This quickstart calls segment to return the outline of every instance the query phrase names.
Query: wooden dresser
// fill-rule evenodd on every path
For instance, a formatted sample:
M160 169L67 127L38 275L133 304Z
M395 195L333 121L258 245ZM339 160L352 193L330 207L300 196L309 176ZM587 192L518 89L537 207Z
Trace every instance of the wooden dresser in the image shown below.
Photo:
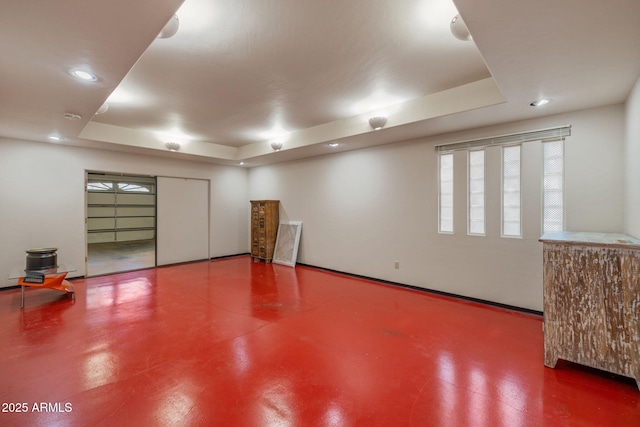
M632 378L640 385L640 240L622 234L561 232L557 233L545 233L540 240L543 244L544 278L544 365L554 368L557 360L562 359Z
M250 202L251 204L251 256L254 261L259 260L263 260L270 263L273 257L279 222L279 200L254 200Z

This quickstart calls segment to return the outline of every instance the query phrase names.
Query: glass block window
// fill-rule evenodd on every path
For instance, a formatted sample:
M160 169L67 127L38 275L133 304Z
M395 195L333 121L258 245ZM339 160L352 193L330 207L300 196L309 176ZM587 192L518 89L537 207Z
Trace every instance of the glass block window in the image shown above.
M564 228L564 179L563 140L555 141L543 143L543 151L544 155L543 164L543 232L556 231L562 231Z
M439 232L444 233L453 233L453 191L454 179L453 175L454 171L453 166L453 153L448 153L446 154L440 154L439 159Z
M472 235L485 235L485 150L468 151L468 180L468 233Z
M521 145L503 147L502 154L503 159L502 176L502 235L505 237L521 237L522 233L521 224Z

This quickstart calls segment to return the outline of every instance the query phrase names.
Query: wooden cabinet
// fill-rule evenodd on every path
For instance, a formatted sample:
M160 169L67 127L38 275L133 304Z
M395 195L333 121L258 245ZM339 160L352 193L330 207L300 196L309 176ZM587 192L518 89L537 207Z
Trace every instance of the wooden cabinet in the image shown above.
M255 200L251 202L251 255L253 260L263 260L270 263L273 257L279 222L279 200Z
M544 281L544 362L546 366L554 368L558 358L625 376L634 378L640 387L640 322L638 315L640 308L640 241L625 235L598 233L546 233L540 239L543 243Z

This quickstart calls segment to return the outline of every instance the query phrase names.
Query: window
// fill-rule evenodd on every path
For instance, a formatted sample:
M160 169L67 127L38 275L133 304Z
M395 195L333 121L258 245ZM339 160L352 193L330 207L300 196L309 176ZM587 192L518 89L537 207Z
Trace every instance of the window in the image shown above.
M453 233L453 153L439 155L439 232L444 233Z
M118 185L118 189L123 192L130 192L149 193L153 187L151 184L142 184L127 182L119 182Z
M503 147L502 154L503 159L502 178L502 235L505 237L521 237L522 233L521 228L521 145Z
M564 230L566 226L564 218L564 143L565 137L571 136L571 125L557 127L436 145L438 178L438 232L454 234L454 215L467 215L467 235L472 236L487 236L487 220L492 221L489 215L494 211L493 198L486 195L500 194L501 236L507 238L523 238L525 226L524 220L531 222L527 229L542 228L543 232ZM454 207L454 153L463 150L467 158L467 205ZM536 187L532 186L523 187L523 165L528 179L539 179L541 174L544 179L540 194L528 194ZM541 202L540 210L536 209L534 214L524 216L523 200L532 200L532 195ZM537 164L540 159L530 159L531 154L538 152L541 143L544 153L542 172L533 170L532 165ZM492 170L497 169L499 161L501 169L494 174ZM526 143L535 143L528 146L537 148L528 150ZM492 157L501 153L500 160ZM456 185L461 189L461 182ZM454 214L454 208L458 211Z
M152 193L154 189L154 184L150 183L122 182L117 182L116 192L124 192L147 193ZM90 179L87 185L86 189L91 192L114 192L114 182L106 182L108 181Z
M485 235L485 154L484 150L468 151L468 234L473 235Z
M544 156L543 163L543 232L556 231L562 231L564 228L564 215L563 190L564 184L563 151L563 140L542 143Z
M110 182L91 181L87 183L87 190L90 191L113 191L113 183L111 182Z

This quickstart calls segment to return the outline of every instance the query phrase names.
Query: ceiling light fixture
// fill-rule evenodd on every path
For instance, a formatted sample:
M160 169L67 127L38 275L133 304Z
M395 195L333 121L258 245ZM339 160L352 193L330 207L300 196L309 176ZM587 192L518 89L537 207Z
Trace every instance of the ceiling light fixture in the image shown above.
M241 166L245 164L243 161L241 161L237 163L239 164L237 165L241 165Z
M103 114L109 109L109 105L106 102L102 104L100 108L96 111L95 115Z
M382 116L381 116L370 117L369 122L370 125L374 130L378 130L382 128L386 124L387 118Z
M180 143L176 142L168 142L165 144L167 149L174 152L178 151L181 147Z
M273 142L270 144L272 149L275 151L279 151L282 147L283 146L282 142Z
M540 99L530 103L529 105L533 107L537 107L545 105L549 103L549 100L547 99Z
M178 16L174 14L171 18L166 24L158 35L157 38L165 39L174 36L177 32L179 28L179 20Z
M464 21L461 16L458 14L454 16L450 23L450 29L453 35L458 39L464 41L469 41L473 39Z
M83 70L75 69L71 71L71 75L78 79L85 81L97 81L97 76L89 72Z
M62 141L64 138L58 135L51 135L47 138L53 141Z
M82 116L80 114L72 113L65 113L63 117L69 120L78 120L82 119Z
M339 146L340 144L336 142L332 143L329 143L328 146L334 148Z

